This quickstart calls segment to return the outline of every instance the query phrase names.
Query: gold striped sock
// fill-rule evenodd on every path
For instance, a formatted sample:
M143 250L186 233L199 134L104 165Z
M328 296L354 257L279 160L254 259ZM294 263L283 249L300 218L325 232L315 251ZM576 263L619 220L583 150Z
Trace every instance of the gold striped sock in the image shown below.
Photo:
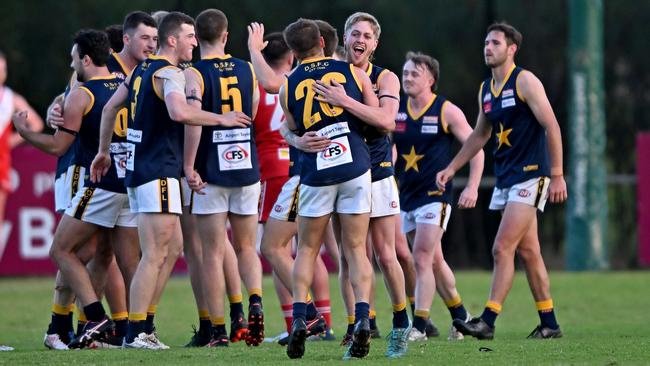
M208 310L198 310L199 318L203 320L211 318Z
M452 308L457 307L462 304L461 296L457 295L455 297L448 301L445 301L445 303L448 308Z
M369 312L369 318L372 319L376 318L376 311L372 309Z
M397 304L393 304L393 311L396 312L402 311L406 309L406 303L402 302L404 303Z
M150 305L147 310L147 314L155 315L155 314L157 310L157 305Z
M239 294L235 295L230 295L228 296L230 304L235 303L241 303L242 301L242 294Z
M52 307L52 311L54 314L61 315L68 315L70 311L68 306L62 306L58 304L53 304Z
M347 318L348 325L355 324L355 315L348 315Z
M551 310L553 310L553 301L552 299L549 299L545 300L536 302L536 306L537 310L543 312L547 312Z
M262 297L262 289L260 288L252 288L248 290L249 297L253 295L257 295L261 297Z
M415 296L410 296L409 295L408 300L410 304L414 304L416 300Z
M414 313L414 315L418 317L425 318L425 319L429 317L429 310L416 309Z
M225 325L225 317L210 317L211 322L213 326Z
M145 313L130 313L128 319L133 322L141 321L145 321L147 317L147 314Z
M487 301L486 305L484 306L491 310L497 314L499 314L502 310L502 305L496 302L492 301Z
M124 312L113 313L111 314L112 320L123 320L128 319L128 312L124 311Z

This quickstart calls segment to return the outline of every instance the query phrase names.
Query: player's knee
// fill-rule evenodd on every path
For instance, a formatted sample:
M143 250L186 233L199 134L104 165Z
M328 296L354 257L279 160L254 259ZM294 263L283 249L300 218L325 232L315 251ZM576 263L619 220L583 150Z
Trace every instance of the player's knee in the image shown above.
M514 253L514 249L509 247L507 244L502 242L496 241L492 249L492 254L495 261L502 260L508 260L508 259L513 257Z
M517 252L524 262L528 262L536 260L541 256L541 252L540 251L539 246L526 246L528 247L523 247L518 249Z

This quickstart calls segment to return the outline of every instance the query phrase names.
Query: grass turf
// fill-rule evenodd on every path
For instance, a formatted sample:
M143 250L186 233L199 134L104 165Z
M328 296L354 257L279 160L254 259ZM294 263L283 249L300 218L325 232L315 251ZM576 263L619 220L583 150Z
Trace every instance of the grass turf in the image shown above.
M518 273L502 314L498 319L494 341L465 340L461 342L448 342L445 337L451 321L448 312L437 296L430 315L442 333L440 337L424 343L410 343L408 355L398 361L385 359L386 340L373 340L369 356L360 364L444 365L465 364L498 365L504 364L525 365L534 364L595 365L650 364L650 334L646 325L650 291L650 272L556 273L551 274L552 290L559 322L564 332L564 338L555 340L530 340L524 339L539 321L523 272ZM112 350L88 350L65 352L46 351L41 342L49 320L54 278L0 279L0 344L12 345L16 350L12 352L0 352L0 364L81 364L86 365L109 364L278 364L282 363L321 364L340 361L345 350L337 342L308 342L304 358L300 362L287 359L284 348L276 344L265 343L259 347L250 348L241 342L224 349L182 349L191 336L191 326L199 321L187 276L174 277L168 285L156 317L156 325L160 339L173 348L168 351ZM489 288L490 274L486 272L458 272L457 277L458 288L468 310L474 314L481 313ZM266 336L273 336L284 330L284 324L271 280L268 276L264 281L266 326ZM377 277L377 304L378 324L384 336L390 331L391 307L382 280ZM345 329L346 322L336 280L331 277L332 313L335 334L339 340ZM485 346L492 351L479 351Z

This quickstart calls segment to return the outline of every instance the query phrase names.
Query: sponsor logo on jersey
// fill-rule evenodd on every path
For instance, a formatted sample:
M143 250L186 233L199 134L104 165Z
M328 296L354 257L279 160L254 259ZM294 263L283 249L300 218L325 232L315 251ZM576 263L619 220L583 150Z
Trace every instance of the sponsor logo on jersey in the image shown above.
M345 145L339 142L333 141L325 150L321 152L321 158L327 161L333 161L345 155L347 148Z
M394 132L405 132L406 128L406 123L402 122L397 122L395 128Z
M425 116L422 118L422 122L426 124L437 123L438 123L438 116Z
M491 112L491 102L486 102L488 103L483 103L483 109L484 113L488 113Z
M504 98L509 97L513 97L514 95L513 89L505 89L504 91L503 89L502 96Z
M401 122L406 121L407 117L407 114L403 112L399 112L395 118L396 122Z
M490 102L492 98L491 99L491 95L490 93L486 93L483 99L483 102Z
M511 98L503 99L501 104L501 108L506 108L511 107L516 105L515 99L512 96Z
M233 145L224 151L222 155L224 160L230 163L235 164L242 162L248 159L249 153L242 147L238 145Z

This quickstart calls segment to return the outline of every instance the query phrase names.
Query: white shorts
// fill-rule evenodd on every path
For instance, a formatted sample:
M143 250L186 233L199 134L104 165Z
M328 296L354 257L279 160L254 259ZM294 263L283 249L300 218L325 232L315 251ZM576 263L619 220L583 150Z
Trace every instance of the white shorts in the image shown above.
M300 175L293 175L283 186L281 192L280 192L273 208L269 215L271 217L278 220L291 222L295 222L297 214L298 200L299 197Z
M298 212L300 216L309 217L320 217L335 212L343 214L353 214L370 213L371 205L371 179L370 170L360 176L345 182L333 185L316 187L300 184L299 196Z
M136 187L127 187L127 191L128 195L131 212L138 213L163 213L182 214L180 186L178 179L174 178L164 178L151 181Z
M65 210L65 214L69 216L85 222L108 228L112 228L116 226L125 227L137 227L137 215L129 211L129 200L126 194L112 192L99 188L87 187L79 191L72 200L70 206Z
M202 215L229 212L241 215L257 215L260 192L260 181L253 184L242 187L225 187L209 184L202 190L205 194L198 194L193 191L192 198L191 214Z
M440 227L445 231L451 214L451 205L445 202L433 202L417 208L417 209L407 212L401 211L402 231L404 233L408 233L416 229L418 223L436 225Z
M371 187L371 198L372 200L370 217L381 217L399 214L400 213L399 194L395 179L392 175L378 181L372 182Z
M64 213L66 209L70 206L72 199L80 189L84 187L86 170L83 166L71 165L55 182L55 210L59 213Z
M192 195L192 191L187 182L187 178L185 177L181 177L180 183L181 189L182 205L183 207L187 207L191 205Z
M548 196L548 189L550 182L550 178L546 177L537 177L507 188L494 188L492 198L489 207L492 210L504 210L508 202L517 202L526 204L535 207L543 213Z

